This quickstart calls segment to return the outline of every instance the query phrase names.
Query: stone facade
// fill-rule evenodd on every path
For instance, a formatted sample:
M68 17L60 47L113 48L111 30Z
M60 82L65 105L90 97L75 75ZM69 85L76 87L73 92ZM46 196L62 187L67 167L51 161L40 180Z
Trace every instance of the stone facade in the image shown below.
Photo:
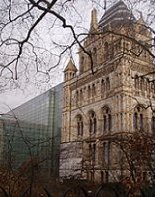
M146 129L151 133L151 120L155 121L151 108L143 109L151 102L152 106L154 105L155 91L154 75L150 73L154 70L153 60L149 46L152 40L150 31L145 28L145 24L142 17L138 20L136 20L125 4L121 1L109 8L98 23L97 21L97 14L95 8L92 12L92 16L89 35L84 39L83 47L79 51L79 73L71 60L65 70L63 119L61 142L60 167L60 177L71 177L99 181L116 181L121 177L122 173L127 174L127 170L122 167L121 160L121 156L119 148L113 142L113 138L120 135L142 129Z

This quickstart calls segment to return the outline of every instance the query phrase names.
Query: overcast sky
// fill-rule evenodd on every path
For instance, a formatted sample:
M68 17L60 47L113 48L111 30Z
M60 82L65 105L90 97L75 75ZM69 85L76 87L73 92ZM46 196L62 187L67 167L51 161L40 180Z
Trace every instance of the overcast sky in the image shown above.
M29 70L26 74L27 78L24 79L22 71L17 82L17 85L5 88L1 91L0 96L0 113L4 112L9 111L9 107L12 109L18 106L36 96L44 92L50 88L54 86L63 81L63 71L69 59L70 53L63 57L61 62L59 66L51 70L50 75L50 80L40 73L32 72L35 70ZM51 18L49 17L41 23L37 30L39 35L36 40L36 45L40 46L44 45L51 52L45 52L41 51L41 58L47 66L52 65L56 61L53 57L49 59L49 53L57 50L52 48L52 44L53 40L51 41L51 37L56 41L61 41L61 43L68 37L68 42L70 38L68 31L60 29L58 25L54 30L50 28L50 22ZM82 27L89 29L91 11L93 7L96 7L98 11L98 21L104 13L103 4L104 0L94 0L93 3L83 4L83 0L79 0L76 6L77 10L76 11L76 17L71 14L67 15L68 19L71 23L76 25L77 29L83 31ZM75 61L78 66L77 52L76 48L72 55L76 56ZM117 1L109 0L110 3ZM73 9L69 10L73 12ZM66 12L69 13L69 11ZM25 72L24 75L25 77Z

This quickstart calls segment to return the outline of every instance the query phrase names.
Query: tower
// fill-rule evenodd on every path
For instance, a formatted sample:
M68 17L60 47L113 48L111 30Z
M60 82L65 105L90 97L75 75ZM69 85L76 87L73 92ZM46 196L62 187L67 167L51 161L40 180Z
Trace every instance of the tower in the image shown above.
M151 56L151 51L149 47L152 41L151 34L144 24L142 18L136 20L132 13L124 3L123 1L119 1L106 11L98 23L97 20L97 14L95 8L92 13L89 35L85 39L83 45L85 50L79 49L79 75L67 81L64 86L68 88L68 100L70 103L67 109L68 121L65 117L63 126L66 130L61 135L66 136L67 140L62 142L61 146L60 165L60 176L68 176L95 181L104 181L104 182L117 180L121 177L126 176L127 170L121 166L121 153L116 144L116 139L120 139L124 134L129 133L146 128L150 131L150 119L152 115L150 111L144 112L144 106L152 99L154 103L154 87L151 81L154 77L151 73L154 68L153 60ZM66 109L64 105L64 110Z
M70 139L70 123L71 125L70 118L71 102L71 94L70 85L70 81L74 79L76 76L77 69L72 60L70 59L64 71L64 85L63 90L64 94L64 98L63 115L63 131L61 136L62 140L62 142L65 141L65 142L68 141L69 143Z

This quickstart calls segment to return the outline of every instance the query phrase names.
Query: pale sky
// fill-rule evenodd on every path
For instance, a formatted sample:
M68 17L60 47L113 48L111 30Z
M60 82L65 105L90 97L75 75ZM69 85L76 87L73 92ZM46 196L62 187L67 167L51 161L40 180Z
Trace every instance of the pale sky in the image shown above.
M35 73L31 74L31 70L28 72L26 74L29 79L27 82L27 80L23 80L22 77L23 73L21 72L20 80L18 82L18 86L20 86L20 88L12 89L11 87L4 91L1 91L0 96L0 113L5 113L3 112L9 111L9 107L12 109L16 107L42 93L46 91L50 88L62 82L63 80L63 71L68 61L70 56L69 51L63 58L61 62L60 66L52 70L50 74L51 76L50 80L46 84L45 82L47 81L46 77L40 74ZM89 29L91 11L93 7L96 7L98 12L98 21L104 13L103 6L103 2L105 2L100 0L92 1L95 3L89 3L84 6L83 5L83 1L81 0L75 2L77 2L76 18L73 17L75 16L70 15L69 14L68 19L72 24L75 23L78 29L82 31L82 27ZM50 18L46 19L48 20L43 21L41 25L38 27L37 31L39 32L39 36L37 37L36 44L41 43L40 46L45 45L51 53L52 52L58 49L53 49L52 46L51 41L49 42L51 36L54 37L54 41L57 41L57 39L63 43L63 39L67 38L68 33L69 32L65 30L63 31L59 31L59 25L54 31L50 29ZM48 57L50 53L43 53L42 51L42 59L44 54L45 64L47 58L48 60L47 64L52 65L55 61L56 60L50 58L48 59ZM77 54L76 56L75 61L78 64ZM39 37L41 37L42 41L38 42ZM75 50L72 55L74 55L74 57L77 50ZM117 1L111 0L108 1L111 2L115 2Z

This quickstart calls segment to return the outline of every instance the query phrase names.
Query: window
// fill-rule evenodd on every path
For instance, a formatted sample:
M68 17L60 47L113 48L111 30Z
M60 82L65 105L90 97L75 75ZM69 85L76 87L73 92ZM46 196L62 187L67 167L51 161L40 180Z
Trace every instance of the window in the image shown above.
M135 75L134 82L135 89L139 89L139 79L137 75Z
M96 144L93 144L92 149L92 161L95 161L96 157Z
M110 152L111 146L111 142L104 142L103 145L103 163L107 165L110 165Z
M109 174L107 170L105 173L105 180L107 184L109 181Z
M112 122L111 115L112 114L108 114L108 129L110 132L112 125L111 122L112 124L111 120Z
M133 119L134 124L134 128L137 129L138 129L138 116L136 112L134 114L134 121Z
M83 119L81 115L78 115L77 118L77 132L78 136L82 136L83 134Z
M92 129L93 125L91 117L89 120L89 124L90 130L89 129L90 133L92 133Z
M93 144L89 144L89 157L91 162L95 162L96 158L96 144L92 143Z
M105 91L105 82L102 78L101 85L101 95L103 95Z
M93 132L96 133L97 124L96 117L94 117L93 122Z
M143 111L141 110L143 110L142 106L137 106L134 111L135 111L133 115L133 126L135 130L142 130L144 127L144 122Z
M83 91L84 90L80 89L80 97L79 95L80 99L80 104L82 104L83 98Z
M111 131L112 127L112 118L110 109L108 107L104 107L103 110L103 131Z
M149 94L150 92L150 83L148 77L146 80L146 92L147 90Z
M140 79L140 90L143 91L144 89L144 78L142 76Z
M139 123L140 129L143 129L143 114L140 113L140 118L139 116L140 120L139 119L140 122Z
M78 105L79 99L79 93L80 92L76 91L76 105Z
M96 94L96 88L94 83L92 86L92 96L94 97Z
M103 125L103 130L106 131L107 127L107 118L105 114L103 117L103 122L104 120Z
M88 89L88 99L90 99L91 95L91 88L89 84Z
M110 81L108 76L106 79L106 90L110 90Z
M152 117L151 123L152 131L155 135L155 116L152 116Z
M147 80L148 79L144 78L144 90L147 91Z
M91 111L89 114L89 129L90 133L96 133L97 127L97 123L96 116L95 112Z

